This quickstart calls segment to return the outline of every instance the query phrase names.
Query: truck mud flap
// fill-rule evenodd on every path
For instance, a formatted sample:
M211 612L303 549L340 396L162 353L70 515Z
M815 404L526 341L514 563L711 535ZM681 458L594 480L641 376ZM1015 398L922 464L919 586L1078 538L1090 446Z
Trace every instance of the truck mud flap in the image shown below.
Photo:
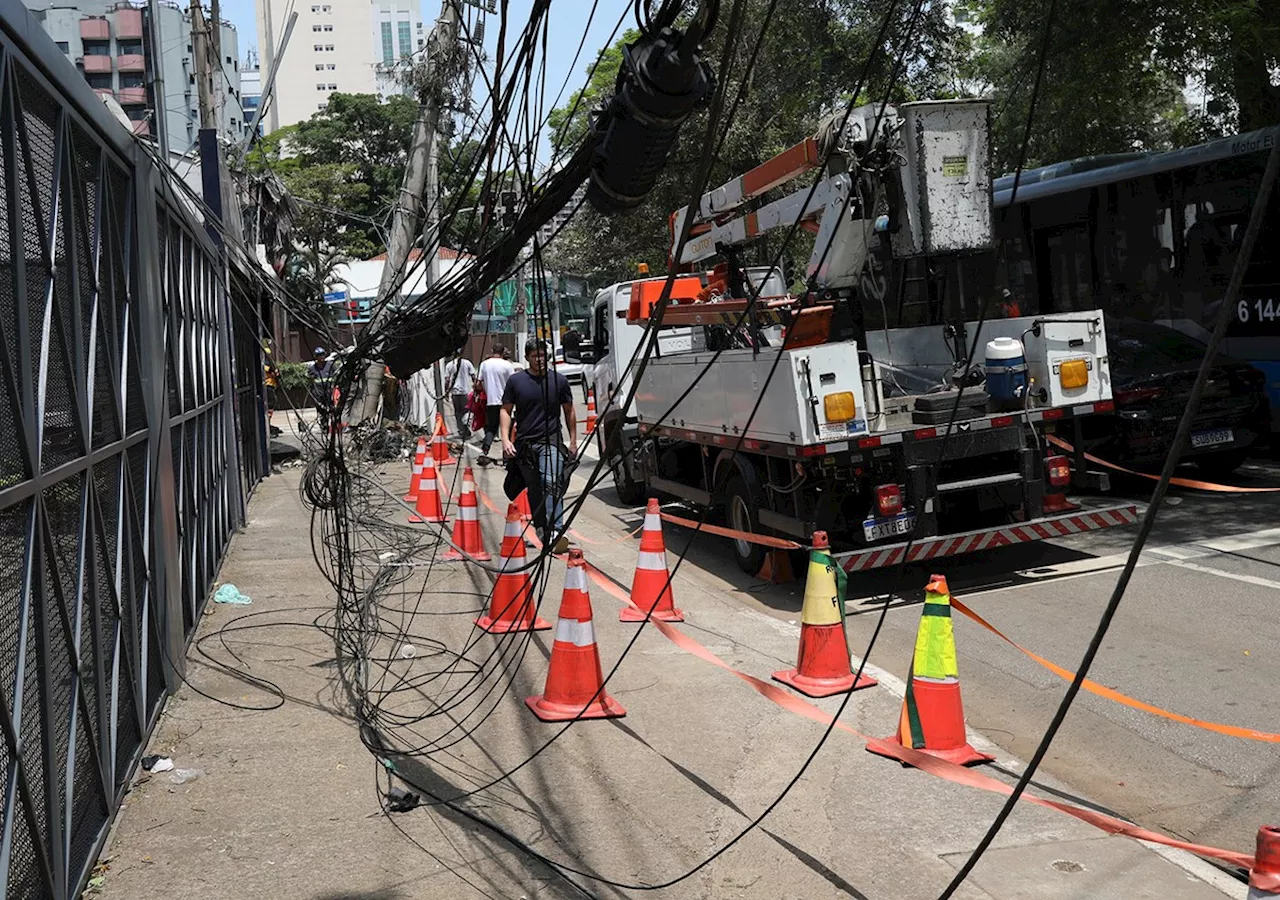
M951 535L924 538L910 544L909 554L906 542L833 555L847 572L858 572L899 564L905 552L909 563L920 562L1025 543L1068 536L1074 534L1137 523L1139 510L1135 504L1122 504L1115 506L1080 510L1067 514L1045 517L1031 521Z

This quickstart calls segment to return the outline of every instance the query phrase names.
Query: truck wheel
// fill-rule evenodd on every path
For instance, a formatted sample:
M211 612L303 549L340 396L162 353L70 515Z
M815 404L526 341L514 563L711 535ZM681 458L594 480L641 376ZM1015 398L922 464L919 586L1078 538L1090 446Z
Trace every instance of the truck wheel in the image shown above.
M638 505L644 498L644 484L632 480L627 470L625 460L619 460L613 471L614 485L620 500L624 505L633 506Z
M760 534L760 528L757 516L759 501L752 493L740 475L736 475L729 480L725 490L725 507L727 526L733 530L747 533ZM766 550L762 545L743 540L733 539L731 543L737 563L744 572L753 575L759 572L763 564Z

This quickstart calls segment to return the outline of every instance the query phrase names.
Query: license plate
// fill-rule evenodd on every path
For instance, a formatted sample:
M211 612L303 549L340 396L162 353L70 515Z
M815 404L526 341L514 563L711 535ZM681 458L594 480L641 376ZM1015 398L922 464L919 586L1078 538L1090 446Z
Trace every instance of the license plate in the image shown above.
M1203 448L1232 443L1234 439L1233 429L1216 429L1191 434L1191 447L1196 448Z
M914 527L917 516L913 513L904 513L891 519L868 519L863 522L865 541L872 542L891 537L909 534Z

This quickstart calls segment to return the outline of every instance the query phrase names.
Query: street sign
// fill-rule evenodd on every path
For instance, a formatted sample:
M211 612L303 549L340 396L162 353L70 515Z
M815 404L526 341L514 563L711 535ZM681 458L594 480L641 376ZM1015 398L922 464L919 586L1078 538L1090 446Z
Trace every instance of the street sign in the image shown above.
M335 302L339 302L345 300L347 295L345 290L339 290L341 291L328 292L324 294L324 301L328 303Z

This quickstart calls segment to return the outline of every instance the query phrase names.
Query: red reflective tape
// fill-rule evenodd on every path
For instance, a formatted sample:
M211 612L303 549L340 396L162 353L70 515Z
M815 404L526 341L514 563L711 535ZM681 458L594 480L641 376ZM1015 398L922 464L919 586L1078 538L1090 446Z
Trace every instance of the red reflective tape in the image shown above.
M801 456L805 457L822 456L826 455L827 449L825 445L807 445L800 448L800 452Z
M1004 427L1013 424L1014 420L1014 416L1000 416L992 419L991 424L992 427Z
M1115 408L1114 402L1110 400L1103 401L1100 401L1094 404L1094 413L1109 413L1114 412Z
M881 438L877 437L870 437L868 438L863 438L858 441L858 447L861 449L867 449L881 446Z
M1034 532L1042 538L1047 539L1057 536L1056 534L1050 532L1043 524L1037 523L1032 523L1030 526Z
M1056 408L1054 409L1047 409L1043 411L1043 418L1047 420L1055 420L1065 417L1066 411L1064 408Z
M915 438L920 439L928 439L936 437L937 432L935 428L922 428L917 430L913 433Z

